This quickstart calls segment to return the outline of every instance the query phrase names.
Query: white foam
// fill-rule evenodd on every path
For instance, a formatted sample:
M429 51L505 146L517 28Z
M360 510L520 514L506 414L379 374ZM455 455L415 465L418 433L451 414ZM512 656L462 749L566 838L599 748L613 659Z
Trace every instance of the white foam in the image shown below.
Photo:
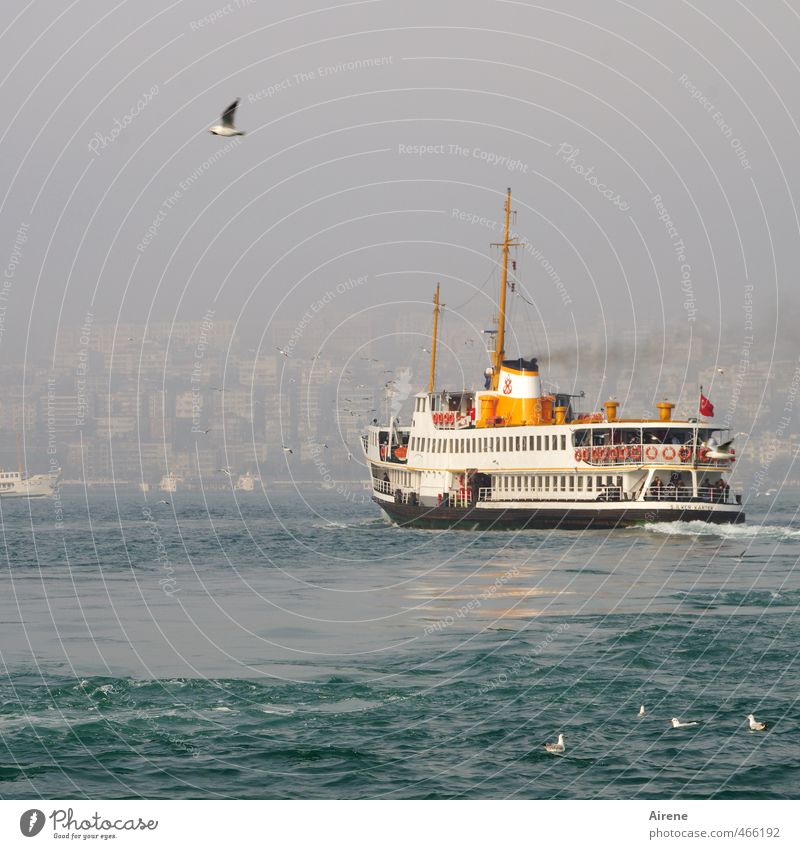
M800 539L800 529L784 526L749 524L716 524L700 521L658 522L644 525L645 529L654 533L665 535L700 536L712 536L730 539L741 539L766 538L778 540L791 540Z

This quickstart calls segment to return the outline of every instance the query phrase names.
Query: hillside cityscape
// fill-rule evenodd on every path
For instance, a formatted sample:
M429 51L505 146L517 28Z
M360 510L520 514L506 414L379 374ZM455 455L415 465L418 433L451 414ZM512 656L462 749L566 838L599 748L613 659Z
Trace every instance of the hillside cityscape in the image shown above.
M158 485L166 474L175 477L179 488L226 489L237 476L248 474L267 485L294 481L326 486L337 480L356 481L366 478L358 436L373 418L409 420L413 394L427 387L429 365L427 312L421 309L411 314L399 314L379 341L371 341L369 320L350 317L345 335L332 333L343 317L332 312L320 318L305 338L301 321L274 322L257 342L240 339L235 322L208 312L195 320L141 324L112 324L87 315L82 324L62 327L50 362L0 364L0 466L15 469L20 461L30 473L62 468L62 485ZM654 415L654 403L664 397L676 403L675 417L696 417L699 385L716 405L714 424L731 427L739 457L731 482L741 493L754 495L775 487L800 487L800 476L792 463L800 443L800 426L792 414L800 377L797 363L788 359L762 363L740 341L705 347L697 334L692 341L694 361L710 364L693 373L684 362L670 362L660 334L642 325L634 332L617 334L614 351L597 342L584 346L576 361L573 338L550 332L547 339L550 357L540 356L545 387L586 395L575 400L576 410L598 411L607 396L621 399L621 416ZM468 337L457 323L443 332L436 387L481 388L487 359L483 339ZM674 349L685 353L686 339Z

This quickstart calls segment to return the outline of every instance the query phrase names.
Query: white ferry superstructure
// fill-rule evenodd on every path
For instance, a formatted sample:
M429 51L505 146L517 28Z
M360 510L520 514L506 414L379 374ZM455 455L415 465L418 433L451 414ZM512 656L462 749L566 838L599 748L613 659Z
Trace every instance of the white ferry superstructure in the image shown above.
M603 412L583 412L572 407L578 396L543 392L536 358L507 359L504 352L505 312L509 248L516 244L509 237L511 190L507 192L505 210L505 233L497 339L485 390L434 391L440 289L434 298L434 326L428 391L416 394L411 425L373 424L362 437L362 445L370 472L373 500L398 525L429 528L492 529L550 528L575 529L620 527L650 522L701 520L716 523L741 523L745 519L740 496L732 495L727 480L736 454L728 445L724 430L703 419L674 420L672 402L657 403L658 419L621 419L617 400L606 401Z

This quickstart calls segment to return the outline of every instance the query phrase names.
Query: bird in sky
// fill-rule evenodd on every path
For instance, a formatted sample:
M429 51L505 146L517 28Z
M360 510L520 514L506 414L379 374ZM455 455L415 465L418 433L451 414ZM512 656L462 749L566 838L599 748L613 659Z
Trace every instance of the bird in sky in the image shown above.
M767 724L756 720L755 716L751 713L747 717L749 725L750 731L762 731L767 728Z
M721 375L724 375L724 369L720 368L717 368L716 371L718 373Z
M702 443L703 447L707 449L707 457L716 460L726 460L736 457L731 448L733 439L723 443L718 444L715 439L712 437Z
M170 503L169 501L165 499L162 499L158 501L157 504L169 505Z
M226 475L230 478L232 475L230 468L226 467L227 468L220 468L216 470Z
M557 742L553 743L545 743L543 747L548 753L555 754L559 754L565 752L564 735L559 733Z
M210 133L225 137L238 136L243 136L244 132L237 130L234 124L236 110L240 100L238 97L222 114L220 123L209 128Z
M283 444L282 449L286 454L293 454L293 450L289 447Z
M207 434L213 430L213 428L208 428L202 431L203 434Z
M289 357L289 352L288 352L284 349L278 346L275 346L275 349L283 356L287 358Z

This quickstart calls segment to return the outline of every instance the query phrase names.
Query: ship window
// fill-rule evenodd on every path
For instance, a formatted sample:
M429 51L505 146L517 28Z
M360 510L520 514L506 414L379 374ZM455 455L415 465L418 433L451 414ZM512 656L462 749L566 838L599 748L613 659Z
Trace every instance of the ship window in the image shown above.
M614 481L613 477L609 475L609 476L606 477L606 485L608 486L612 486Z
M546 475L543 479L544 479L544 489L545 491L549 490L550 486L550 476Z
M573 477L569 477L569 489L570 491L574 491L575 487L575 482Z
M561 450L566 450L566 435L562 433L561 438Z
M542 450L542 442L541 435L537 435L536 438L536 449L538 450Z
M562 475L561 480L561 491L566 491L567 486L566 485L566 477Z
M523 436L522 439L522 450L525 451L527 450L527 436Z
M591 476L587 476L586 481L587 486L586 487L587 491L592 491L593 487L593 481Z
M549 450L549 435L545 435L544 438L544 450L547 451Z
M519 436L515 436L515 450L519 452L521 445L521 441Z
M583 485L583 478L584 477L580 476L577 479L577 485L576 487L578 491L582 491Z
M596 481L596 485L599 490L601 488L603 484L603 480L602 476L597 476Z
M616 480L617 481L616 485L621 489L622 488L623 480L621 476L618 476Z
M517 476L517 486L518 490L522 490L523 486L522 481L522 476Z

